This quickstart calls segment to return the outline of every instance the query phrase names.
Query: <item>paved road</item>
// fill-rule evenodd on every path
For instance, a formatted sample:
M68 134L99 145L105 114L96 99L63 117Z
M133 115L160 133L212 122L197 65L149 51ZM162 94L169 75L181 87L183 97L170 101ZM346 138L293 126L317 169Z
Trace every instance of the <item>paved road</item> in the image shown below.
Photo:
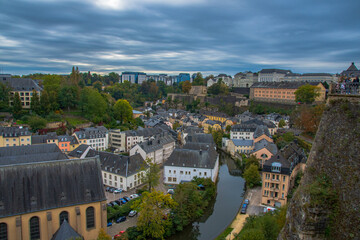
M250 203L247 209L247 214L252 215L258 215L262 213L264 208L265 207L261 206L261 187L257 187L247 191L247 194L244 199L249 199L250 201Z
M137 222L137 216L133 217L127 217L126 221L119 223L113 223L113 225L112 226L107 228L107 233L112 237L117 234L121 231L125 231L128 228L134 226L136 226Z

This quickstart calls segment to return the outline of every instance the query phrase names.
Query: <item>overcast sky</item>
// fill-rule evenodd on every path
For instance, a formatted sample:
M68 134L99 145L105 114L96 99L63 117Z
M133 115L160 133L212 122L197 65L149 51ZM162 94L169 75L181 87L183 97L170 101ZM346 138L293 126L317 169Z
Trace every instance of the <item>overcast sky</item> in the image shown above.
M142 71L148 73L157 73L202 72L206 74L226 73L232 75L241 71L258 71L264 68L277 68L290 69L294 72L322 72L337 73L347 68L352 61L360 67L360 0L75 0L0 0L0 73L25 74L38 72L47 73L69 73L74 64L81 70L101 73L129 71Z

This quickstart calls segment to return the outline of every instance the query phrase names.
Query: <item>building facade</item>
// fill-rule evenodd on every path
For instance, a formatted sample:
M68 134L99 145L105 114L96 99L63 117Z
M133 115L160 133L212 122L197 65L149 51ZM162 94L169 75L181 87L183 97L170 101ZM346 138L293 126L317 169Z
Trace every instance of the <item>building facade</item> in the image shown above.
M69 160L59 149L55 144L42 144L44 145L23 146L11 147L6 151L0 147L0 230L1 239L16 240L52 239L64 220L68 222L73 230L85 240L96 239L101 228L106 230L107 226L106 200L101 179L100 163L98 158L90 158ZM18 184L19 178L23 179L22 184Z
M306 160L306 156L304 152L296 143L291 143L264 163L263 167L262 176L262 198L261 202L265 205L279 207L285 205L287 202L287 196L289 192L293 186L296 175L300 170L304 171Z
M108 149L109 145L108 143L109 141L109 135L108 131L105 127L101 126L97 126L99 127L93 127L81 129L81 130L74 133L73 134L74 138L75 137L79 144L86 144L92 147L97 150L104 150Z
M252 85L250 89L250 99L255 101L262 102L271 102L285 104L296 104L295 99L295 92L299 87L303 85L308 84L318 87L320 95L315 99L315 102L324 102L326 95L326 90L322 83L316 83L294 82L259 82Z
M17 127L0 127L0 147L20 146L31 145L31 132L27 129L29 128Z
M273 69L262 69L258 74L258 82L279 82L288 74L292 73L291 70Z

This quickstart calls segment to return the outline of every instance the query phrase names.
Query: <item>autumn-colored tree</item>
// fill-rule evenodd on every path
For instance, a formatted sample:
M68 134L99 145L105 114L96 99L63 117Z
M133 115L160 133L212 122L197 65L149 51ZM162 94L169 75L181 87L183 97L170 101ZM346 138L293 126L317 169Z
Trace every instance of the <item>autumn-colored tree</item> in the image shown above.
M139 216L137 220L137 225L138 229L142 232L142 239L164 239L164 235L166 231L166 229L170 227L171 223L170 218L166 217L166 214L169 208L174 208L177 204L170 196L170 194L165 194L159 191L155 191L151 192L144 192L141 198L134 202L132 207L139 211Z
M318 96L320 96L319 89L320 91L320 88L316 86L308 84L307 84L300 86L295 92L295 101L298 102L309 104L313 103Z
M98 235L97 240L110 240L112 239L111 236L108 235L103 228L101 228Z
M321 119L321 117L325 107L323 103L322 105L312 106L303 106L296 111L294 122L297 127L312 135L315 135Z
M183 81L182 87L182 91L187 94L188 94L192 86L193 85L189 82L191 81L185 81L184 83Z

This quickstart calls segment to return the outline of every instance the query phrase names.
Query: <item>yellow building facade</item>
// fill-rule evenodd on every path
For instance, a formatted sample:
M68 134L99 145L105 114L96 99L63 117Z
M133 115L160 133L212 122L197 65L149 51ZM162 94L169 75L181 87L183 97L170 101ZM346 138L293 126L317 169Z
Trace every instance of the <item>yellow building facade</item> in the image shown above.
M31 145L31 133L27 128L17 127L0 127L0 147L4 147L19 146Z

